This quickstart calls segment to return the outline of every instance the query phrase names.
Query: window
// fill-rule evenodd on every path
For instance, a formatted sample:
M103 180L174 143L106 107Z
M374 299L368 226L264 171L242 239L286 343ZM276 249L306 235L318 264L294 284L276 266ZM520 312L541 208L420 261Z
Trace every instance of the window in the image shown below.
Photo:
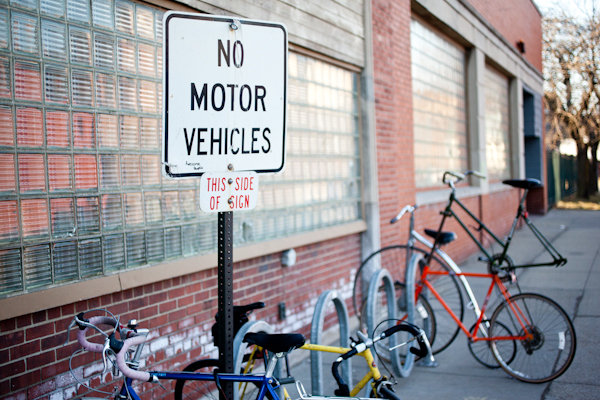
M0 296L18 294L217 250L216 214L202 214L198 207L198 179L166 180L160 174L162 87L162 10L126 0L45 0L31 2L15 1L0 3ZM281 175L260 177L259 204L255 211L236 213L235 244L246 244L354 221L360 218L360 197L358 109L358 78L355 73L303 56L290 53L288 133L286 171Z
M486 66L485 73L485 115L486 149L487 169L488 179L494 181L511 178L510 157L509 122L509 83L508 78L497 72L488 66Z
M463 171L468 169L468 150L465 79L465 51L414 18L411 22L411 55L413 99L415 176L417 189L442 185L441 180L444 170Z

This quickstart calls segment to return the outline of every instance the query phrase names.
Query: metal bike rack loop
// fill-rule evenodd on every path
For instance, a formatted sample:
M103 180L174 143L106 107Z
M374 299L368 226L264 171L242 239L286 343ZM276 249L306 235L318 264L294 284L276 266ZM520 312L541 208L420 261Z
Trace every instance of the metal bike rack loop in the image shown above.
M379 289L383 283L387 305L387 312L386 319L391 318L396 318L398 314L393 280L390 272L385 269L380 269L372 276L369 284L369 288L367 296L367 305L366 309L367 319L367 335L371 337L379 321L376 321L378 314L382 311L377 308L378 303L376 300L379 295ZM398 348L391 351L390 359L395 373L404 377L406 376L402 371L402 367ZM389 338L389 346L392 347L396 346L397 335L391 335ZM390 319L387 324L387 328L394 326L397 322ZM404 361L410 361L408 358Z
M334 303L339 322L340 332L340 341L341 347L349 348L349 339L350 335L349 326L349 314L345 303L336 290L327 290L320 295L316 304L311 327L311 344L321 344L322 340L325 312L330 302ZM311 351L311 371L312 395L323 396L323 384L322 357L322 352L318 351ZM342 378L352 388L352 377L351 358L342 362Z

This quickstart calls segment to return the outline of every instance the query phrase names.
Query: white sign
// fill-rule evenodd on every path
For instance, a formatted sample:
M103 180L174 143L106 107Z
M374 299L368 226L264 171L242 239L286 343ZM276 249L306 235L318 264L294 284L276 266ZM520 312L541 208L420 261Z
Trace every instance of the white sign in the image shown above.
M204 212L224 212L244 210L251 210L256 207L258 196L258 176L256 172L252 171L246 171L244 172L222 172L206 173L201 176L200 183L200 209Z
M283 170L285 159L286 104L287 78L287 30L282 24L208 15L174 12L166 12L163 22L165 29L163 52L164 59L163 96L164 109L163 174L170 178L196 177L208 172L238 171L277 172Z

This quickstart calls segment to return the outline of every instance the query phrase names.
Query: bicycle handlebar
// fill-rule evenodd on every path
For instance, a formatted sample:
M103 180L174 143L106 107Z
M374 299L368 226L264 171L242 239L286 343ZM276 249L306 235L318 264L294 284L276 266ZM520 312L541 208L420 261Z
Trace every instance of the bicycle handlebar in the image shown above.
M442 182L449 185L453 187L454 184L463 180L469 175L473 175L481 179L486 179L486 176L480 172L472 170L469 170L463 173L451 171L444 171ZM451 180L447 179L448 175L457 179Z
M390 222L391 225L401 219L403 215L407 212L412 213L415 211L418 206L417 205L411 206L412 205L408 205L404 206L397 216L393 218Z
M111 316L95 316L87 320L83 318L83 313L78 314L80 315L75 316L68 328L67 335L67 340L63 346L68 343L68 336L71 328L77 325L80 329L77 333L77 340L84 350L103 354L104 372L107 368L106 353L109 349L115 354L117 367L126 377L137 380L153 382L157 382L158 378L147 372L134 370L129 367L125 359L125 355L131 346L135 346L145 342L147 337L142 334L138 335L137 330L120 326L117 319ZM105 340L104 344L89 342L86 337L87 332L90 327L105 336ZM101 324L108 325L114 328L113 334L108 335L96 326ZM121 341L115 338L114 333L118 330L122 338L127 337L125 340Z
M419 350L413 347L409 348L411 352L419 357L425 357L428 353L428 349L424 338L425 332L421 329L406 323L400 323L387 329L371 341L367 336L366 341L360 331L358 332L359 336L362 340L360 343L355 344L353 348L336 359L332 366L332 371L334 378L338 384L339 388L335 391L335 395L349 397L349 387L343 380L338 371L339 366L341 362L357 354L361 353L372 346L378 341L386 338L399 331L406 331L413 335L419 344Z

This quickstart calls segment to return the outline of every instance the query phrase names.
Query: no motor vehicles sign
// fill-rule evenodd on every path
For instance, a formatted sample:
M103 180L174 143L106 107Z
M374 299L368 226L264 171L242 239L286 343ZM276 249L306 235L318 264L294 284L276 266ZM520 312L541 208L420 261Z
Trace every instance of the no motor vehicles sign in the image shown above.
M165 35L164 54L164 117L163 173L169 178L181 178L199 176L206 172L238 171L277 172L283 169L285 160L286 100L287 76L287 32L282 24L186 13L170 12L164 16Z

